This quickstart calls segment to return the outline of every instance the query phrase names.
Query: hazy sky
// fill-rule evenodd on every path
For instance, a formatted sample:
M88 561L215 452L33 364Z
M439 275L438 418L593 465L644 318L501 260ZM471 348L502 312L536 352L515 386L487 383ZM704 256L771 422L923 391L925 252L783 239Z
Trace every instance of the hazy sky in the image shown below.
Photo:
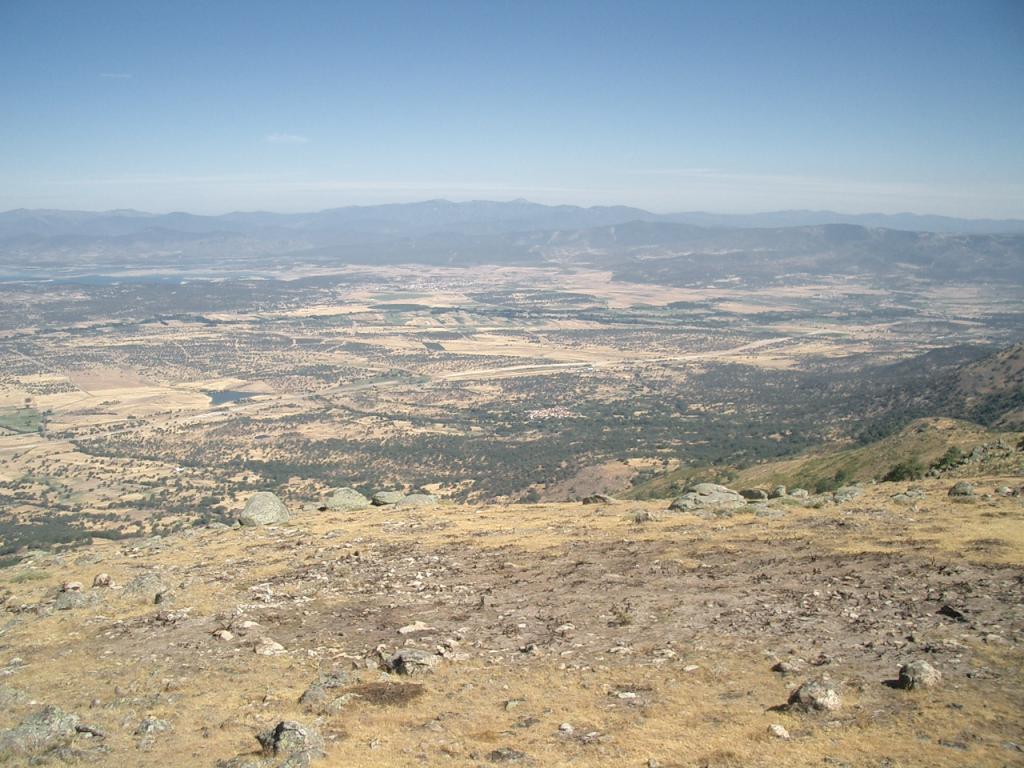
M0 207L178 210L212 213L238 209L307 210L349 204L447 197L457 200L527 198L541 202L633 204L656 210L752 211L791 208L829 208L852 212L907 210L965 216L1024 217L1024 0L909 0L641 2L288 2L0 0Z

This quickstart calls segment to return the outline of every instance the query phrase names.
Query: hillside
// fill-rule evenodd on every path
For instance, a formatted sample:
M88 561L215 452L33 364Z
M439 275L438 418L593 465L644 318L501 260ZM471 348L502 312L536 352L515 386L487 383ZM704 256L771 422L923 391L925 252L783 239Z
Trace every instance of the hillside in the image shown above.
M899 503L905 484L879 484L842 503L787 498L708 515L666 511L664 502L331 510L296 512L283 526L195 529L134 542L100 542L74 553L34 555L0 573L0 753L6 764L290 766L522 765L671 766L1008 765L1019 759L1019 710L1024 697L1024 505L1002 487L1020 485L1021 477L972 477L974 496L949 498L949 480L926 480L908 507ZM917 664L917 689L900 690L900 665Z
M967 472L1014 472L1024 460L1024 456L1017 447L1024 433L992 431L973 423L952 419L937 417L916 420L894 434L865 445L840 446L828 445L808 450L790 458L765 462L743 469L728 467L681 467L638 483L621 495L631 498L670 498L689 483L699 480L726 480L740 488L761 488L767 490L781 484L790 488L831 489L848 482L870 482L881 479L899 465L905 465L921 474L940 464L943 476L956 476L961 466L967 465ZM942 461L952 450L963 459Z

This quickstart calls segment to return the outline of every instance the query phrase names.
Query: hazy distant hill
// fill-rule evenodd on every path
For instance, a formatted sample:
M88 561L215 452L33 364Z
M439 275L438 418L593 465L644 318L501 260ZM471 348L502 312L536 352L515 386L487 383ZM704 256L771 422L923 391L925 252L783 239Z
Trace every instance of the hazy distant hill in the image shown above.
M997 280L1019 285L1024 271L1024 222L988 222L994 225L1021 224L1021 234L975 234L912 231L847 223L790 224L805 219L851 218L825 212L789 212L742 218L691 214L661 216L629 207L546 206L521 200L508 202L431 200L420 203L346 207L305 214L253 212L210 216L176 213L159 215L127 210L98 213L46 210L17 210L0 214L0 275L65 274L84 269L98 270L146 267L262 269L294 263L323 265L419 263L441 265L554 263L588 265L612 270L619 280L680 286L703 280L737 277L761 280L782 275L807 274L879 275L944 280ZM943 227L983 227L986 223L942 218ZM746 226L754 221L779 222L787 226ZM913 217L917 223L932 223L937 217ZM906 217L883 217L897 225Z
M792 210L749 214L720 214L701 212L684 212L666 216L669 220L709 227L729 227L752 228L805 226L831 224L853 224L870 227L942 233L977 234L997 234L1024 233L1024 221L1016 219L1001 220L985 219L968 219L908 213L888 214L875 213L859 214L845 214L829 211Z
M908 214L844 214L828 211L786 211L751 214L718 214L695 212L662 215L626 206L579 207L570 205L548 206L522 200L453 202L441 199L412 203L343 207L308 213L235 212L214 217L184 213L154 214L133 210L98 212L22 209L0 213L0 240L17 237L88 236L117 236L161 229L194 233L233 232L251 234L288 230L321 235L340 232L408 236L445 232L464 234L489 234L546 230L570 230L622 224L634 221L678 223L714 228L780 228L843 224L932 232L972 234L1024 233L1024 220L978 220Z

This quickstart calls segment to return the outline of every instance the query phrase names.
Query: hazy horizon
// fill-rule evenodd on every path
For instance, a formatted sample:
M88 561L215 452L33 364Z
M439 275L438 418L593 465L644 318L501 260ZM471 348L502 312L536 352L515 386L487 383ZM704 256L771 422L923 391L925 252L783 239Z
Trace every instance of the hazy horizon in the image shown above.
M806 208L729 210L697 209L685 210L648 208L621 203L585 205L564 201L544 202L527 198L467 198L431 197L378 203L368 202L354 202L315 208L293 210L265 208L228 208L206 211L183 209L171 209L157 210L126 206L103 209L75 208L41 208L23 207L0 209L0 215L24 211L46 211L103 214L131 213L158 216L177 214L216 217L237 214L310 214L345 208L373 207L380 205L411 205L437 202L464 205L477 203L496 204L527 203L554 207L576 207L585 208L619 207L634 208L659 216L682 215L693 215L751 217L781 214L832 214L845 217L863 217L878 216L893 217L906 216L926 218L934 217L978 221L989 220L1024 221L1024 217L958 216L918 210L894 210L890 212L878 210L838 210L827 208Z

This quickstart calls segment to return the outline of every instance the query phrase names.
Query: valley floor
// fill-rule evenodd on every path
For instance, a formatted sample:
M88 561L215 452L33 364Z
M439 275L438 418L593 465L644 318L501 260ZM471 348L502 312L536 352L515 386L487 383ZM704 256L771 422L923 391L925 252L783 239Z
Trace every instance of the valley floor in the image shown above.
M254 735L282 720L295 720L323 734L325 755L312 765L376 766L517 764L533 766L999 766L1024 764L1024 501L994 493L998 486L1020 487L1021 478L972 478L979 494L961 501L947 497L950 480L922 481L923 496L907 506L892 500L906 484L874 484L853 500L813 508L791 498L715 520L664 511L665 502L620 502L296 513L289 524L275 528L197 529L142 541L104 542L65 555L37 554L0 573L0 730L13 728L47 704L76 715L86 731L56 745L47 760L128 766L209 765L259 750ZM839 710L818 712L777 709L802 682L824 676L843 699ZM894 686L900 664L924 659L943 675L937 687L903 690ZM401 649L422 649L432 669L408 676L385 672L380 664ZM9 734L0 736L14 765L34 758L18 755ZM85 585L70 598L59 589L70 580ZM100 572L110 575L114 587L90 586ZM769 734L771 725L782 725L790 738ZM319 680L317 695L299 697ZM780 660L791 672L772 671Z

